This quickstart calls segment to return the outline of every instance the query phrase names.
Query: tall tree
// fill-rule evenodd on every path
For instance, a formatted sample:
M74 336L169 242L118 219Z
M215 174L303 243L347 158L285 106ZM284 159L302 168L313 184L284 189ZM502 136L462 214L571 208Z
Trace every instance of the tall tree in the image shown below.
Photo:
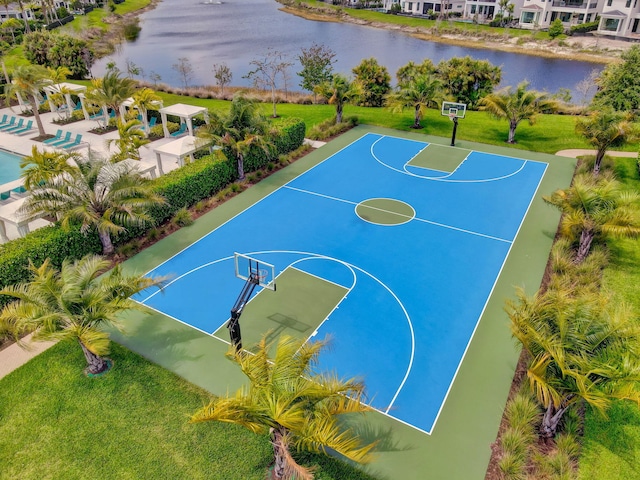
M361 63L352 69L355 79L362 86L362 92L358 102L360 106L379 107L384 104L384 98L391 89L390 82L391 78L386 67L379 65L375 58L363 59Z
M210 113L210 123L198 128L198 135L211 140L215 143L224 147L235 157L237 164L238 179L244 179L245 174L244 161L246 156L253 147L261 148L265 153L269 153L272 145L268 133L268 121L260 112L259 104L241 95L236 95L233 100L228 114L221 114L216 111Z
M433 75L427 74L418 74L407 81L400 83L393 92L386 96L386 104L392 111L396 113L400 112L406 108L414 108L414 123L411 128L418 129L423 128L421 121L427 109L431 107L438 108L438 100L442 94L441 81Z
M221 95L224 95L224 86L229 85L233 77L232 71L226 63L221 63L219 64L214 64L213 67L214 77L218 86L219 86Z
M184 88L188 88L194 73L194 69L190 61L187 57L179 57L178 62L172 65L172 69L178 73L182 80Z
M396 75L398 84L408 83L416 77L420 75L432 75L436 73L436 68L432 61L427 58L421 64L417 64L411 61L397 70Z
M302 79L300 86L305 90L313 92L315 101L315 88L322 83L330 81L333 73L333 65L335 62L336 53L330 48L324 45L313 43L308 49L302 48L300 53L298 59L302 67L301 71L297 73Z
M530 125L534 125L537 117L540 113L551 113L558 109L557 102L546 93L528 89L530 82L524 81L519 84L513 92L512 87L507 87L495 93L491 93L480 100L478 109L487 111L495 117L501 119L506 119L509 123L509 128L508 143L516 143L515 138L516 129L519 123L524 120L528 121Z
M102 78L92 80L92 86L88 90L85 97L90 101L100 106L111 108L118 116L121 104L135 93L137 85L135 81L129 78L122 77L119 71L115 70L109 70Z
M79 157L75 159L77 167L67 174L57 176L33 189L22 207L23 212L28 216L37 216L43 213L60 219L64 229L76 222L81 222L83 233L95 229L103 246L103 255L111 255L114 250L111 236L125 231L127 227L145 226L153 222L148 212L148 208L165 203L164 199L154 192L147 181L138 173L135 167L122 163L111 163L103 159Z
M593 408L604 412L613 399L625 399L640 402L640 353L637 347L640 341L640 327L629 311L622 306L614 308L602 298L591 296L575 298L567 291L554 290L529 298L520 290L517 302L507 302L507 312L511 321L512 334L529 354L531 358L527 371L529 382L540 403L545 409L541 429L542 437L553 438L562 418L568 408L583 401Z
M244 78L251 80L256 88L270 90L273 110L272 117L274 118L278 117L276 108L277 102L276 94L279 79L286 81L287 70L292 64L284 53L276 50L269 50L261 57L250 61L250 65L254 68L246 74Z
M36 65L28 65L24 66L19 66L14 69L11 83L5 87L5 95L8 106L12 97L19 96L22 98L26 98L32 110L40 136L44 136L46 133L39 112L40 92L44 87L52 84L49 74L46 68Z
M162 104L162 99L155 91L149 88L143 88L134 92L133 97L134 102L132 106L138 109L142 117L142 121L144 128L144 132L148 137L149 131L149 124L148 113L150 109L160 107Z
M5 287L0 293L18 299L5 307L0 314L0 323L19 340L21 332L34 332L33 340L55 340L72 339L78 341L83 351L87 364L86 372L95 375L107 371L111 365L104 357L109 351L109 334L102 328L105 324L121 328L118 318L123 311L132 310L145 311L140 304L130 299L131 296L151 287L161 287L163 280L149 278L139 275L124 275L118 265L108 275L100 277L111 265L109 261L90 255L74 262L65 259L59 271L47 259L40 267L30 266L32 277L31 282Z
M622 62L609 64L601 73L596 82L599 88L594 98L594 100L600 104L606 105L618 111L632 111L640 109L640 46L634 45L620 55Z
M324 82L317 86L314 91L336 107L336 124L342 123L344 105L356 102L362 94L362 88L359 82L355 81L351 81L346 77L340 74L334 74L330 82Z
M25 25L25 32L27 33L31 33L31 29L25 11L24 2L23 4L22 0L17 0L20 12Z
M597 176L600 171L602 161L608 149L614 147L620 147L629 142L636 142L640 137L640 132L633 122L631 115L625 112L616 111L609 106L601 105L597 105L586 118L578 118L575 129L578 134L583 136L589 144L596 148L596 154L593 172Z
M573 241L577 241L578 245L574 263L582 263L589 253L594 240L600 237L612 236L617 237L637 237L640 233L640 213L637 203L640 197L636 192L624 189L621 184L609 175L602 174L599 178L583 174L575 177L571 187L563 190L556 190L551 196L543 197L546 202L556 207L564 214L561 221L560 228L562 233Z
M258 434L269 433L274 453L274 466L270 477L274 479L312 479L312 474L308 469L296 463L290 452L292 448L326 454L329 448L353 461L364 462L369 461L374 444L364 445L356 433L339 422L340 415L369 411L368 407L361 403L364 393L364 385L354 380L340 380L331 375L316 374L312 369L325 342L306 343L302 340L281 336L277 343L273 359L269 358L270 344L263 338L255 355L241 352L228 354L240 367L249 380L249 387L240 389L234 396L216 397L206 406L193 415L192 422L216 421L238 424Z
M501 68L493 65L488 61L484 60L477 60L467 56L462 58L457 57L441 61L437 66L437 76L441 79L444 91L453 99L457 102L466 103L468 109L476 109L481 98L493 92L493 89L501 82Z

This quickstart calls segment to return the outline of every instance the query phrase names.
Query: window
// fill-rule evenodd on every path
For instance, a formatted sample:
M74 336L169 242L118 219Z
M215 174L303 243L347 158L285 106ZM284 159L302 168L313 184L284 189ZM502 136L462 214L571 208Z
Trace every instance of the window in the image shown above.
M629 8L631 5L631 0L627 0L625 6L625 8Z
M617 32L620 20L621 19L608 18L604 19L602 30L603 29L604 30L613 32Z
M560 15L560 20L564 23L570 22L571 20L571 13L567 12L561 12Z
M591 20L591 18L592 14L590 12L589 14L587 14L586 21L588 24Z
M634 0L633 7L635 9L637 5L637 0Z
M408 2L408 9L409 11L413 10L413 2Z
M612 4L612 0L607 0L607 6L611 6Z
M535 12L528 12L524 11L526 12L522 12L521 21L521 23L526 24L531 24L535 22L534 13Z
M545 12L545 15L544 22L546 22L548 17L549 12Z
M584 20L585 15L583 14L579 14L578 19L578 24L581 24L585 21Z
M473 14L477 13L476 12L476 5L471 5L471 9L470 13Z

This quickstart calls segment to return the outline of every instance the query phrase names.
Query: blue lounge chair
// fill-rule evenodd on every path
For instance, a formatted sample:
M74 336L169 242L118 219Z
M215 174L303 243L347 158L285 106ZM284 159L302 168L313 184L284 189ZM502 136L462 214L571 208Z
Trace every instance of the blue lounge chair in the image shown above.
M173 137L177 137L185 133L187 127L186 123L182 123L179 130L170 134Z
M57 146L62 145L71 141L71 137L72 133L70 132L66 132L65 136L59 140L52 142L47 145L52 146Z
M10 133L15 130L17 130L23 128L24 124L24 118L20 118L22 119L19 119L18 123L11 126L3 129L4 132L6 132Z
M77 134L75 139L71 142L66 144L57 145L57 148L61 148L67 150L75 147L79 145L82 141L82 134Z
M9 132L15 135L19 135L27 133L32 130L33 130L33 120L29 120L26 125L21 128L12 130Z
M94 114L89 117L91 120L96 120L102 117L105 117L104 110L105 109L101 109L96 113Z
M57 141L61 139L62 133L63 133L61 129L58 129L54 137L43 141L42 143L45 144L50 144Z
M157 117L153 116L155 117L151 117L149 124L149 128L150 128L156 125L157 121Z
M6 114L4 114L2 118L1 120L0 118L0 126L6 124L8 119L8 115Z
M0 127L0 131L2 131L8 128L15 126L16 117L11 117L7 123L1 126Z

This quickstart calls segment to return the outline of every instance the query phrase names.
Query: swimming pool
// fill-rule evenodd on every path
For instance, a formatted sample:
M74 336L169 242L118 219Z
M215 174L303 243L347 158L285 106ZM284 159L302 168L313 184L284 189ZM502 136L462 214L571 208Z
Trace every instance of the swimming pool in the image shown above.
M21 173L20 164L21 156L9 152L5 150L0 149L0 186L18 179Z

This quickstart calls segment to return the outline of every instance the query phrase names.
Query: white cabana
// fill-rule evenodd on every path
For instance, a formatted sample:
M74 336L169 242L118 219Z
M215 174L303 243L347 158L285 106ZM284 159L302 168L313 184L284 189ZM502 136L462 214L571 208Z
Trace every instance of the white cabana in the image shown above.
M160 175L164 175L161 156L164 155L170 156L176 158L179 166L183 166L185 157L189 156L192 162L194 160L193 153L201 149L206 148L212 153L215 148L205 139L197 137L191 135L187 135L154 149L156 156L158 170Z
M89 116L84 103L84 95L87 89L86 86L71 83L63 82L62 83L54 84L44 87L44 90L47 95L51 112L56 112L58 109L51 99L51 95L63 93L69 113L73 111L75 107L71 98L72 94L76 94L79 98L84 117L84 118L88 120Z
M124 120L127 110L127 109L136 108L140 111L139 107L135 106L135 100L129 96L120 106L120 117ZM148 137L149 132L148 131L149 122L148 118L144 118L141 120L143 124L143 129ZM164 103L160 100L151 102L154 108L158 110L162 109ZM148 112L144 112L147 116L148 116ZM142 112L139 113L142 115Z
M164 136L169 138L171 134L170 134L167 128L167 115L180 117L182 122L187 124L188 131L188 135L193 137L194 133L192 121L193 117L200 115L203 115L204 120L208 125L209 121L207 108L203 107L198 107L179 103L159 109L163 126Z

